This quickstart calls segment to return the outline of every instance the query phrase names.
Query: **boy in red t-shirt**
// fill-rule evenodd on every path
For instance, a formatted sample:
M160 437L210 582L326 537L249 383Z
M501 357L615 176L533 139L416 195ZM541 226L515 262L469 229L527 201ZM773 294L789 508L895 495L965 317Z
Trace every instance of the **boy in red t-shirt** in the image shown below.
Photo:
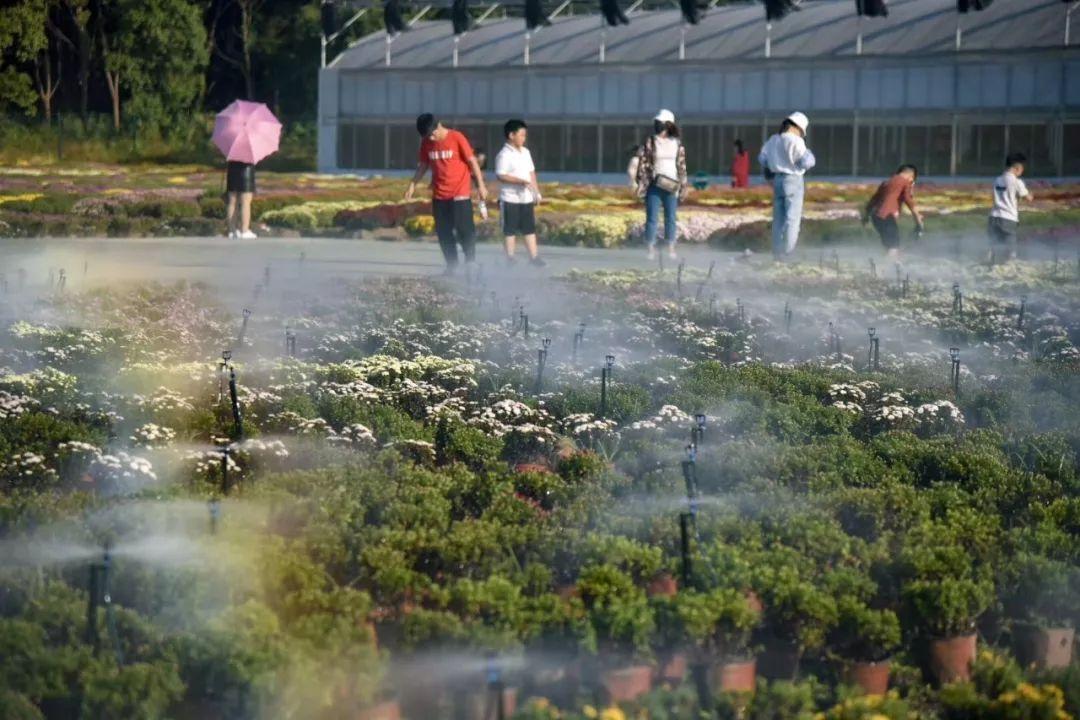
M475 178L480 199L486 201L487 193L480 167L468 141L462 133L445 127L428 112L417 117L416 126L422 140L419 152L417 169L404 197L407 201L413 198L417 184L430 168L432 177L433 214L436 232L447 266L447 274L452 273L458 264L457 243L461 244L467 263L475 260L475 230L471 197L471 175Z
M900 166L891 178L882 182L863 210L862 217L863 226L871 222L878 233L889 257L895 259L899 257L900 234L898 222L902 206L906 204L915 219L917 232L921 234L923 226L923 217L916 208L913 190L918 174L917 166L910 164L905 164Z

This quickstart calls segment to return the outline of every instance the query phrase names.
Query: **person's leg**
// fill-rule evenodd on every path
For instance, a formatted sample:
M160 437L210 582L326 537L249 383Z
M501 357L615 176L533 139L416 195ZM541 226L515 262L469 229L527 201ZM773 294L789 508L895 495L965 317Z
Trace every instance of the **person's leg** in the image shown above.
M538 247L536 229L535 208L535 204L531 203L521 206L518 221L517 232L523 237L530 260L535 265L542 265L543 263L538 256Z
M802 176L788 175L784 177L785 202L786 212L784 228L784 255L792 253L797 245L800 229L804 195L804 185Z
M230 234L236 232L238 227L238 193L232 192L227 192L226 213L227 230Z
M538 255L537 237L536 234L528 234L523 237L528 254L531 260L537 259Z
M654 250L658 226L658 218L660 211L661 200L659 194L659 189L654 186L650 186L647 191L645 197L646 214L645 235L645 241L651 255Z
M517 248L518 220L516 210L517 206L513 203L504 202L499 200L499 213L502 223L502 234L504 247L507 249L507 260L513 262L515 253Z
M1002 227L1008 254L1008 260L1014 260L1017 258L1018 242L1018 223L1010 220L1002 220Z
M458 265L458 257L454 234L454 219L453 200L433 200L432 207L436 233L441 250L448 270L452 271Z
M678 197L677 193L669 192L663 192L662 198L664 213L664 218L665 240L668 246L669 253L674 257L675 251L675 246L677 239L677 215Z
M473 208L471 199L453 201L454 223L454 229L457 241L461 244L466 263L475 262L475 226L473 216Z
M253 197L253 192L245 192L240 194L241 214L241 224L240 233L246 233L250 231L251 212Z
M779 260L784 254L784 231L787 215L786 199L783 182L785 176L779 175L773 181L774 198L773 207L772 236L772 250L774 259Z

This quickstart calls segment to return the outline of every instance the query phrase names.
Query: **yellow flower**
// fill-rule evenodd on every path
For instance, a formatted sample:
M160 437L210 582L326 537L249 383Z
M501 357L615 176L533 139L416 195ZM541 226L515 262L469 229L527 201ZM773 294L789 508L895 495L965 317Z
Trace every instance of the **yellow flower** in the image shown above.
M605 709L600 715L600 720L626 720L625 714L620 708L613 706Z
M0 205L10 202L32 202L44 196L40 193L23 193L25 194L2 196L0 196Z
M878 713L869 716L868 720L891 720L886 715Z
M168 178L167 182L171 184L185 184L188 182L188 178L184 176L174 176Z
M597 718L598 716L597 710L591 705L585 705L582 710L582 713L588 718Z

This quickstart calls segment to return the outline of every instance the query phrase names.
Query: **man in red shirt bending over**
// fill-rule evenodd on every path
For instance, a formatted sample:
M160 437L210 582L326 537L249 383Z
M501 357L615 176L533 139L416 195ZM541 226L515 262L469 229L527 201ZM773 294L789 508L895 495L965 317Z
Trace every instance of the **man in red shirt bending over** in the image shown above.
M457 243L461 244L467 263L475 260L475 230L471 197L471 175L475 177L480 200L486 200L487 194L482 173L471 146L462 133L445 127L429 112L417 117L416 126L422 140L419 152L417 169L405 194L406 201L412 199L417 185L429 168L432 174L433 214L436 232L447 265L446 274L452 274L458 263Z
M904 163L889 180L882 182L864 209L862 219L864 226L870 221L878 233L889 257L895 259L899 256L900 234L898 223L902 205L907 205L916 221L916 231L921 234L923 227L923 219L915 205L913 189L918 173L916 166Z

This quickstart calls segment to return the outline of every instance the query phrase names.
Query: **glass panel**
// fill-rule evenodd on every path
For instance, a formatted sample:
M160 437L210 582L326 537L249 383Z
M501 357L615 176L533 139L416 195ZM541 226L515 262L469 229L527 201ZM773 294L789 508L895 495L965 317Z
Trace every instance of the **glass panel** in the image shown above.
M364 125L358 126L356 155L357 159L355 167L363 169L384 169L386 160L385 155L385 130L384 126Z
M1052 125L1010 125L1009 130L1009 152L1022 152L1028 157L1028 163L1025 169L1026 174L1044 177L1057 175L1057 171L1051 153L1051 141Z
M355 155L355 136L356 126L352 124L341 124L338 126L337 145L337 164L339 168L346 169L352 169L357 167Z
M1065 124L1063 130L1063 175L1072 176L1080 175L1080 124Z
M597 146L597 128L593 125L571 125L565 127L564 164L566 172L589 173L596 173L599 150Z
M389 126L389 146L390 152L389 169L410 169L416 166L420 137L411 126Z
M852 126L832 126L832 141L830 165L830 174L841 176L850 176L852 172L852 153L853 131Z
M958 144L958 175L992 175L998 173L1002 168L1006 153L1005 144L1005 125L983 125L965 126L959 127Z

